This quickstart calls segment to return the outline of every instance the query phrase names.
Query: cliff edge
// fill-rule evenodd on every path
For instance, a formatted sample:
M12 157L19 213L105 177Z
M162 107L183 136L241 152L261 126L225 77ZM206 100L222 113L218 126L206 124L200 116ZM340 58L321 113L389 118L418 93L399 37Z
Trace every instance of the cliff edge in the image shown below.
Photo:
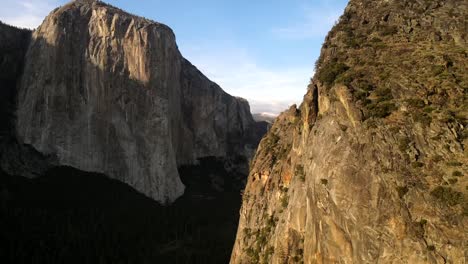
M53 11L33 34L25 59L24 72L21 79L18 95L16 131L20 142L32 146L42 154L55 157L57 164L69 166L86 171L99 172L124 182L161 203L170 203L183 193L184 188L177 171L178 166L196 163L198 158L212 156L229 158L239 155L247 161L256 145L247 139L256 138L250 134L254 125L248 103L227 94L182 57L177 47L174 34L170 28L162 24L129 14L121 10L98 1L74 1Z
M317 63L316 72L300 107L294 106L278 117L269 132L262 140L256 154L244 193L236 242L230 263L465 263L467 255L468 217L467 98L468 87L466 26L467 2L457 0L441 1L385 1L351 0L339 21L327 36Z

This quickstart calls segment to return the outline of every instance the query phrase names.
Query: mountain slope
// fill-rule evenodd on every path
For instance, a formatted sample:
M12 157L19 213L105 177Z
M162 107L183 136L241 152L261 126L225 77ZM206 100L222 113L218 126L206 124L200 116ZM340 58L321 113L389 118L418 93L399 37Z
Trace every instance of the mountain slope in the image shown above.
M465 263L468 237L467 156L467 52L466 29L467 3L459 0L439 1L385 1L351 0L342 17L326 38L317 65L317 71L299 108L293 107L279 116L267 135L263 138L255 156L244 195L236 241L230 263Z
M178 166L196 163L198 158L214 156L230 159L240 155L247 162L258 140L255 134L254 124L247 101L230 96L183 58L177 47L174 34L167 26L133 15L98 1L77 0L54 10L33 33L25 61L25 68L18 94L17 117L16 127L19 141L32 146L41 153L56 158L54 163L70 166L87 171L99 172L126 183L161 203L171 203L184 192L184 188L177 171Z

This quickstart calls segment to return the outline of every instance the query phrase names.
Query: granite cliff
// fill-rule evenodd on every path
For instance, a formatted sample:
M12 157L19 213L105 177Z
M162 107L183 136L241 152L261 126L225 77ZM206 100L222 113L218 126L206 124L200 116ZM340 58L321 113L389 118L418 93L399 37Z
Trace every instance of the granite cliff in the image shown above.
M16 134L20 143L31 146L42 155L48 157L49 164L70 166L81 170L101 173L126 183L150 197L162 203L170 203L182 194L184 189L177 170L179 166L195 164L199 158L214 156L229 159L242 159L245 169L259 139L247 101L229 95L206 77L181 55L177 47L174 33L165 25L129 14L121 10L98 1L77 0L54 10L35 31L27 33L27 49L24 59L24 72L13 82L18 84L16 106ZM23 39L23 35L19 34L10 38Z
M4 24L0 21L0 82L1 86L0 91L0 122L3 124L0 128L0 135L3 137L12 134L13 126L14 128L13 118L15 98L17 83L22 73L24 61L24 57L28 46L31 33L29 30L20 29Z
M237 236L230 263L467 263L468 222L467 91L468 91L466 21L468 7L466 1L456 0L439 1L351 0L340 19L327 36L316 66L316 72L299 107L293 106L278 117L273 126L262 140L254 158L243 199Z
M30 146L19 143L16 136L15 129L16 112L18 87L22 76L25 59L32 32L30 30L17 28L4 24L0 22L0 121L2 125L0 127L0 168L14 175L21 175L27 177L34 177L45 171L54 160L43 156Z

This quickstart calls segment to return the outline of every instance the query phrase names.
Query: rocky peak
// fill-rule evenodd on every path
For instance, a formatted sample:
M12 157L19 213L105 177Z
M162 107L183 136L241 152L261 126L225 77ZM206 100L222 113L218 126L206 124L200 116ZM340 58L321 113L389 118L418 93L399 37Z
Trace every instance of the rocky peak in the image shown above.
M327 36L316 66L316 73L299 108L292 108L280 115L262 141L255 156L244 195L237 237L231 260L232 263L455 263L465 260L465 243L468 232L467 163L467 73L466 27L467 5L462 1L385 1L351 0L343 15Z
M129 14L119 9L98 1L73 1L53 11L33 34L25 60L25 67L19 90L16 129L20 142L30 145L44 155L56 157L57 164L71 166L82 170L102 173L124 182L156 200L163 203L172 202L183 193L184 188L177 171L178 166L196 163L199 158L211 156L229 159L239 155L247 162L255 146L254 124L247 101L230 96L207 78L192 65L182 57L177 47L174 34L170 28L162 24Z

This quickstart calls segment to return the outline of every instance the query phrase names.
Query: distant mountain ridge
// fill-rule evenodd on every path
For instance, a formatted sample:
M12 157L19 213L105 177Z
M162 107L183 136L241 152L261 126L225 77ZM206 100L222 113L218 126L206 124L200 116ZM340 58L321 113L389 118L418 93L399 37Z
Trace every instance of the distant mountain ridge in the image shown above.
M278 115L270 113L254 113L253 116L254 120L258 122L261 121L265 121L269 123L273 123L276 118Z

